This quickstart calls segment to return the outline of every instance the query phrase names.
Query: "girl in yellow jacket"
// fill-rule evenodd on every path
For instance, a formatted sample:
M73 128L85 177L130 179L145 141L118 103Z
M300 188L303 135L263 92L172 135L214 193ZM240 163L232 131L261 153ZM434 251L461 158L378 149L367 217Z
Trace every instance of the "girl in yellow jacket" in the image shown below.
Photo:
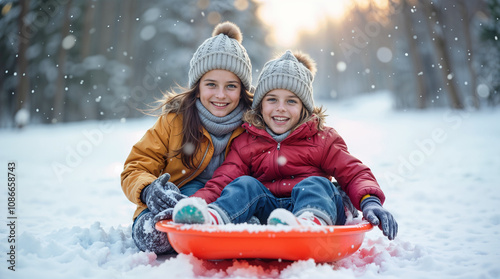
M166 234L155 230L154 217L160 214L168 214L179 199L193 194L211 178L216 168L221 165L233 139L245 131L241 126L243 113L250 108L252 101L251 87L252 79L251 62L245 49L241 44L243 35L234 23L226 22L216 26L211 37L204 41L194 54L190 62L189 79L189 88L179 94L171 93L167 94L161 106L163 112L157 121L133 147L125 163L124 170L121 175L122 189L129 200L137 205L133 218L132 236L138 248L143 251L150 251L160 254L173 252Z

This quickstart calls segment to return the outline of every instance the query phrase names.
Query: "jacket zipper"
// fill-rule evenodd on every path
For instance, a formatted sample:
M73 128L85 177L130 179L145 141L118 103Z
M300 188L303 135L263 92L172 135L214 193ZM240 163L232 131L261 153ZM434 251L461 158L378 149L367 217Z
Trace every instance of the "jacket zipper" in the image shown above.
M278 142L277 146L277 150L276 155L274 158L274 162L278 162L278 161L280 157L279 153L281 145L281 142ZM276 173L279 173L281 177L280 167L279 164L274 164L276 169ZM274 182L275 182L274 178L273 181Z

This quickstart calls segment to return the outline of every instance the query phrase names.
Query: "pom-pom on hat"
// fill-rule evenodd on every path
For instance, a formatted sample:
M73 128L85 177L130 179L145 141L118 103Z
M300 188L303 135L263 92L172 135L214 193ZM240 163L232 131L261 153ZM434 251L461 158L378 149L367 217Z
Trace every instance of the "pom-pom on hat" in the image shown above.
M314 109L313 92L312 84L316 70L316 65L313 59L307 55L299 52L293 53L289 49L285 53L276 59L266 62L258 79L253 101L252 109L257 109L265 95L269 92L275 89L284 89L292 92L299 97L305 107L311 114Z
M247 90L251 90L252 78L252 65L246 50L241 44L243 37L238 26L230 22L225 22L219 24L215 27L211 37L204 41L198 48L194 54L190 62L190 68L188 76L189 80L189 87L193 88L200 78L206 73L212 70L220 69L229 71L235 74L241 81Z

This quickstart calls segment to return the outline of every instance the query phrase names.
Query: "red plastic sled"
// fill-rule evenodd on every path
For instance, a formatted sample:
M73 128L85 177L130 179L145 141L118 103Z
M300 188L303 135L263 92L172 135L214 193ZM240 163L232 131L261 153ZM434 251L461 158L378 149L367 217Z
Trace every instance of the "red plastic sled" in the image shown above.
M192 225L176 224L171 221L166 220L156 223L156 229L167 233L171 245L178 253L193 254L196 258L209 260L224 259L278 259L291 261L313 259L317 262L332 262L346 257L357 251L363 242L365 233L373 228L371 224L365 221L355 225L335 226L306 227L270 226L239 224L232 224L220 226L210 225Z

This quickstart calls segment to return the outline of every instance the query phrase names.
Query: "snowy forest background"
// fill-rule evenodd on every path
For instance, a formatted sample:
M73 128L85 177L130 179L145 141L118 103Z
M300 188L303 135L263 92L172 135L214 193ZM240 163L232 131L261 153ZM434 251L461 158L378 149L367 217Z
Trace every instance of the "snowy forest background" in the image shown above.
M327 99L342 99L381 90L392 91L395 108L402 110L444 107L475 110L500 105L500 0L352 0L342 18L322 20L313 32L297 32L298 40L292 45L287 45L272 36L272 23L266 20L261 9L266 1L236 0L184 0L124 1L32 0L18 1L0 0L0 128L22 127L34 123L55 123L88 120L123 119L134 118L144 115L141 111L176 85L186 85L189 60L199 44L209 37L215 24L228 20L240 25L244 37L243 42L252 60L255 81L264 63L284 48L300 49L308 53L319 63L314 86L316 104ZM283 1L275 13L284 16L289 1ZM303 1L303 5L322 5L314 1Z

